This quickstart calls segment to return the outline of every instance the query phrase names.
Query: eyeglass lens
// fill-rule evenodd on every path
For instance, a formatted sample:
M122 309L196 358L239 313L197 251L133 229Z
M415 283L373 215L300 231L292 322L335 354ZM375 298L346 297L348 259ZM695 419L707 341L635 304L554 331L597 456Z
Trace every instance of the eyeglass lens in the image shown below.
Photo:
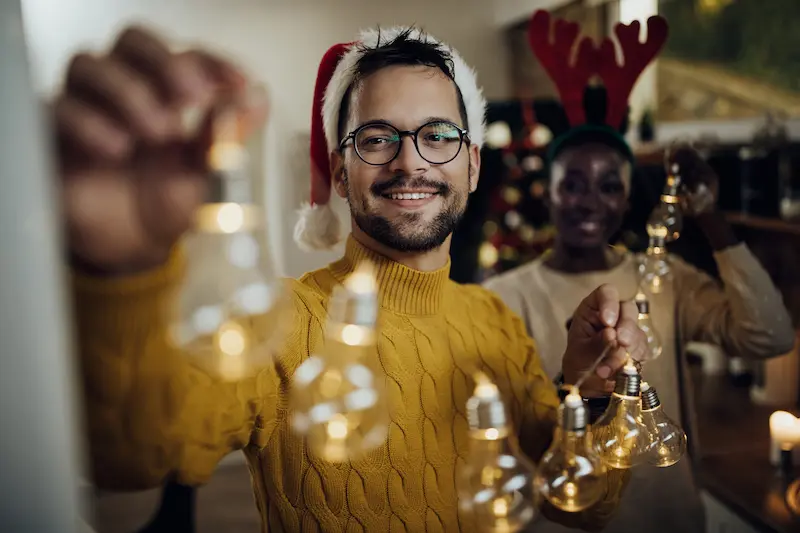
M421 157L433 164L442 164L453 160L458 154L461 148L462 138L460 131L455 125L444 122L434 122L425 125L418 131L415 145ZM359 130L354 139L356 149L358 154L365 162L375 165L387 164L396 157L401 147L402 137L399 131L392 126L381 124L367 126Z

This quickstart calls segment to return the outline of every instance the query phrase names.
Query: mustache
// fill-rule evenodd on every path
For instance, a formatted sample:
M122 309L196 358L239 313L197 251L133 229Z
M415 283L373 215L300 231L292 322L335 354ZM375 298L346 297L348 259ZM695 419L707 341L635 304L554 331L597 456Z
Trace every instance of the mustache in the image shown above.
M435 181L428 179L424 177L412 178L405 176L395 176L385 181L373 183L370 188L372 194L379 196L384 194L391 189L400 188L407 188L411 189L418 188L427 188L434 189L439 195L447 195L451 190L451 186L445 182Z

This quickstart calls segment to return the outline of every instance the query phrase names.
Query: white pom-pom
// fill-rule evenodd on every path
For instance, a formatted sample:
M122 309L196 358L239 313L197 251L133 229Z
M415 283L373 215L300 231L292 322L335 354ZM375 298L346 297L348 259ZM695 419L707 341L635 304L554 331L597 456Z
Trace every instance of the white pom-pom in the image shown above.
M294 232L294 239L298 246L305 251L329 250L341 241L341 225L338 217L329 204L317 205L304 204L298 212L299 216Z

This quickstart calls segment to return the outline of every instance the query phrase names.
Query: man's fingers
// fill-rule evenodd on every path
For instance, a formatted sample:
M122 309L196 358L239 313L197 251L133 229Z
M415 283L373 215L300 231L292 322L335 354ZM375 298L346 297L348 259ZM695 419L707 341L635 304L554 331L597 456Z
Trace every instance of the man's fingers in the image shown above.
M626 349L618 346L610 349L606 356L600 364L595 372L598 377L604 379L609 379L623 366L628 357L628 353Z
M226 90L232 91L235 93L240 93L246 89L247 84L247 80L241 70L231 63L220 57L208 52L199 50L190 50L180 54L179 61L188 65L202 73L204 79Z
M101 111L80 100L75 99L68 96L61 96L52 108L60 141L71 147L76 147L83 153L106 160L119 160L127 156L132 149L133 142L131 137L119 124L105 116Z
M636 305L633 301L627 301L619 304L620 314L616 327L617 338L620 344L625 347L630 347L636 341L637 335L640 331L638 324L638 309Z
M163 141L175 126L167 110L161 103L155 91L146 78L124 63L108 57L102 57L80 54L73 61L69 69L66 82L68 91L71 96L79 98L96 107L104 110L109 117L122 123L141 138L154 141Z
M138 72L147 77L165 102L176 102L190 96L195 88L193 82L197 80L182 70L168 46L155 35L146 30L136 27L132 27L125 30L119 37L112 49L111 53L112 57L125 63Z
M597 331L605 327L614 327L618 320L620 311L619 292L613 285L605 284L599 287L583 300L576 311L575 316L580 318L582 322L592 326Z
M597 376L589 376L583 383L580 388L581 395L585 397L591 397L606 396L614 390L615 386L615 381L601 378Z

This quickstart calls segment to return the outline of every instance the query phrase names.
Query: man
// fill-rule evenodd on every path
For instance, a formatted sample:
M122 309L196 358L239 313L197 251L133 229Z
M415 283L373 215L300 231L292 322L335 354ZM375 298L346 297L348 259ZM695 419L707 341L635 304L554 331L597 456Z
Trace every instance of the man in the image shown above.
M180 257L170 252L204 195L203 130L194 140L181 138L178 113L185 105L212 109L218 100L243 91L244 79L233 67L200 51L172 54L158 39L140 30L125 31L107 56L76 56L55 109L60 138L65 211L76 272L74 290L94 474L99 485L124 489L150 488L171 474L184 485L207 481L221 457L238 448L247 455L264 530L275 531L457 531L480 527L458 513L455 474L468 449L464 408L470 390L467 369L479 366L497 382L519 431L521 446L536 460L551 440L558 398L521 323L500 301L479 287L461 287L448 280L450 236L477 181L484 104L472 73L454 51L413 29L365 33L358 44L333 47L321 64L312 133L316 170L314 201L299 232L308 242L328 229L317 225L331 184L351 205L352 230L343 259L290 283L295 315L286 345L273 364L253 378L234 383L220 383L190 365L165 342L165 318L159 308L181 276ZM376 264L382 319L378 353L388 379L391 422L387 443L362 459L341 464L326 463L308 452L303 439L290 429L285 402L295 368L322 346L322 328L330 293L363 257ZM609 343L614 348L584 389L587 394L601 395L628 352L639 360L647 347L631 303L621 304L615 288L604 286L589 294L577 312L562 366L566 379L574 382ZM543 511L554 520L580 527L598 527L608 520L619 499L622 484L620 472L610 472L605 498L592 509L571 516L544 505ZM329 235L314 242L325 244L336 240ZM256 106L250 120L255 120L264 106Z

